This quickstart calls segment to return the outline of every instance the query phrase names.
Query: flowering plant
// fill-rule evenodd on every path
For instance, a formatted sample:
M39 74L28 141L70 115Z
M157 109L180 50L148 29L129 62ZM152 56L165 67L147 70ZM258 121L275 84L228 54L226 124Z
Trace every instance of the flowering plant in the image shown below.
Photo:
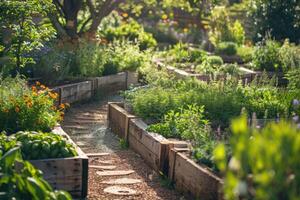
M58 97L58 94L53 92L48 88L38 82L34 86L28 87L25 80L24 80L19 77L14 78L0 79L0 131L14 132L22 130L49 131L62 119L63 115L63 110L65 109L65 105L61 105L58 107L55 106L55 102Z

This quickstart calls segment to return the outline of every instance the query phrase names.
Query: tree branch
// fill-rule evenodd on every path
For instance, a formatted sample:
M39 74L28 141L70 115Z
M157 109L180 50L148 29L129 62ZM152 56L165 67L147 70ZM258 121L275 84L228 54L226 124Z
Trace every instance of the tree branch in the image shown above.
M82 34L84 31L84 29L88 23L92 20L92 19L91 15L82 25L79 31L79 34Z
M68 35L65 30L63 26L59 21L55 15L51 13L48 13L48 16L50 20L57 32L59 37L61 38L64 37L68 37Z

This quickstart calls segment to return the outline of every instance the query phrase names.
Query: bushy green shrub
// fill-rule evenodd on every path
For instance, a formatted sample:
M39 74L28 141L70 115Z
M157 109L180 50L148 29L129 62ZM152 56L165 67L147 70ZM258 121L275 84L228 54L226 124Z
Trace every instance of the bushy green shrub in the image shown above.
M223 64L223 59L219 56L207 56L204 60L200 65L197 65L195 70L196 72L210 75L214 75L216 73L220 71L221 67Z
M270 71L282 71L282 63L280 59L279 48L280 50L280 44L274 40L268 39L262 43L258 43L256 47L255 48L253 56L253 61L252 61L256 69Z
M168 61L171 57L171 61L175 62L176 63L202 63L205 59L206 58L208 53L205 51L201 49L197 48L192 48L188 46L188 44L180 42L175 45L167 51L166 52L164 55L164 56Z
M248 62L252 61L253 56L254 48L249 46L241 46L237 48L237 54L244 62Z
M130 22L124 22L122 23L118 26L114 27L112 26L108 27L102 31L102 35L109 41L111 42L115 40L126 39L127 39L133 42L138 42L141 49L142 50L144 50L148 48L154 47L158 44L154 38L151 33L149 33L145 32L143 27L137 22L133 20L128 21Z
M41 200L39 199L60 200L70 200L73 198L67 192L54 190L52 188L43 178L41 171L37 169L29 162L23 160L21 155L20 148L18 147L11 148L4 151L3 146L1 146L0 153L0 169L1 174L0 179L0 191L2 191L0 195L0 199L14 199L19 200L24 199ZM9 142L4 146L10 146ZM3 137L0 141L3 142ZM15 166L18 164L18 167Z
M233 133L230 141L230 145L232 152L232 156L228 164L224 145L221 145L216 148L214 155L214 160L218 162L218 166L225 174L224 195L225 199L272 199L276 200L285 199L297 199L300 195L299 191L300 183L299 177L300 175L300 164L298 159L300 150L300 131L295 126L285 122L274 123L270 124L265 128L261 130L252 130L248 127L246 117L233 121L231 128Z
M240 115L241 110L244 108L248 111L250 116L255 112L258 118L275 118L279 115L281 117L285 117L289 115L290 103L295 96L291 95L287 95L288 91L277 88L271 85L265 85L261 82L255 83L245 86L242 85L234 79L229 79L224 82L224 81L213 82L208 84L195 80L188 80L180 81L172 80L156 81L155 84L145 88L136 90L130 94L130 98L126 98L133 107L133 111L138 115L144 118L159 121L163 119L163 116L171 110L178 111L179 107L195 104L199 106L204 106L205 110L205 117L210 121L213 128L219 127L224 128L228 127L230 120L235 117ZM266 82L270 82L270 80L266 80Z
M216 6L212 11L211 13L209 27L209 38L210 40L215 46L221 42L233 42L239 45L243 45L245 38L245 32L240 22L236 20L233 24L229 16L227 9L223 6Z
M64 105L60 108L56 108L55 101L58 97L57 93L52 92L47 88L43 85L38 84L30 88L26 85L26 81L18 77L16 78L12 78L0 79L0 124L0 130L14 133L15 132L21 130L48 131L50 130L61 120L62 112Z
M209 129L208 122L209 121L204 119L204 106L200 107L195 105L188 105L187 108L181 107L179 111L171 110L165 114L163 119L161 123L153 124L148 127L147 130L153 132L158 133L168 138L177 138L189 140L195 140L202 137L197 134L206 135Z
M235 55L237 52L237 45L235 43L231 42L221 42L217 44L216 48L216 52L217 54L226 55Z
M279 51L279 54L282 65L283 71L285 71L285 72L290 70L299 69L300 67L300 48L299 44L298 46L294 45L296 44L290 43L288 39L286 39L281 47Z

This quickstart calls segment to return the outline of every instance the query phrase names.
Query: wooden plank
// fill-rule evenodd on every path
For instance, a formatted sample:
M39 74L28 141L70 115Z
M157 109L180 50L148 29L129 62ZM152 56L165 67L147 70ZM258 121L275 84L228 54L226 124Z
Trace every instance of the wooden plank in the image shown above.
M207 169L202 167L181 153L176 153L175 161L174 174L174 178L175 184L177 189L191 194L197 198L201 198L210 200L219 199L219 194L220 188L222 184L222 179L213 174L212 172Z
M161 142L167 142L168 140L162 136L158 134L149 132L146 131L147 126L142 120L137 118L138 119L131 119L129 123L129 137L134 137L138 140L148 149L156 155L159 156L161 151Z
M130 148L132 148L135 152L139 153L146 162L147 163L154 169L158 171L159 169L158 170L159 163L159 159L157 155L155 154L141 143L141 142L134 137L131 137L131 135L129 135L129 144Z

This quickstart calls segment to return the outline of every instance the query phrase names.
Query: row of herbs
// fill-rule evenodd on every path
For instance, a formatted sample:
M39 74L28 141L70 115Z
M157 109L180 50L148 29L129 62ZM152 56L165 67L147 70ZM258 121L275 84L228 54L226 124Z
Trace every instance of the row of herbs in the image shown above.
M158 133L168 138L176 138L190 141L193 147L193 157L198 161L218 171L216 164L213 159L213 152L217 144L223 141L227 141L232 134L229 128L231 120L241 115L241 113L247 113L249 119L253 116L260 119L284 119L291 118L300 114L300 108L297 102L292 105L293 99L299 99L300 95L299 90L282 88L276 87L276 78L270 79L264 77L254 80L250 85L244 85L235 78L229 78L225 81L219 81L208 83L202 82L194 79L178 80L164 72L145 68L143 72L147 72L145 79L148 85L139 88L135 88L125 93L126 100L135 114L141 117L150 123L148 130L149 131ZM229 156L231 151L227 151Z

